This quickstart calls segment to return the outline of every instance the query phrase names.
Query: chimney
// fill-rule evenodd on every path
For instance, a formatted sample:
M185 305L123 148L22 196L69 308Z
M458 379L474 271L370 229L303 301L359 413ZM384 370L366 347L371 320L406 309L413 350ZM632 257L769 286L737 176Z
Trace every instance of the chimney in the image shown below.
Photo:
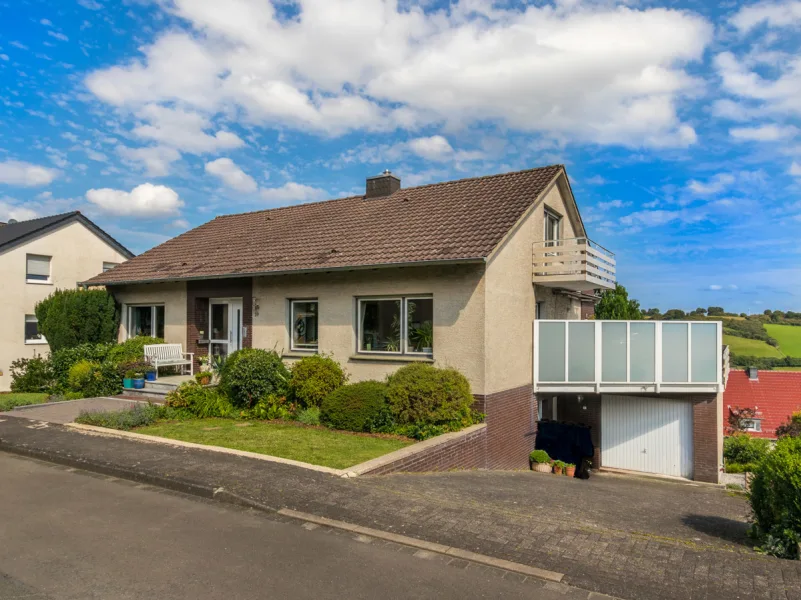
M758 371L757 367L747 367L746 371L748 376L749 380L758 381Z
M394 175L387 169L382 174L372 177L366 179L366 198L372 198L388 196L401 189L401 179Z

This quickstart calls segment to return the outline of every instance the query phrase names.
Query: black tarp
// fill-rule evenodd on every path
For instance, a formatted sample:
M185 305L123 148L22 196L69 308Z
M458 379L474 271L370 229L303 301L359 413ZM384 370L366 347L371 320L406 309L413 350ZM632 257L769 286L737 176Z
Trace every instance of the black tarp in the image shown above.
M575 477L588 478L588 471L585 459L592 459L594 448L591 438L590 427L584 425L546 420L538 421L538 429L534 448L546 451L552 460L560 460L566 463L571 463L577 466Z

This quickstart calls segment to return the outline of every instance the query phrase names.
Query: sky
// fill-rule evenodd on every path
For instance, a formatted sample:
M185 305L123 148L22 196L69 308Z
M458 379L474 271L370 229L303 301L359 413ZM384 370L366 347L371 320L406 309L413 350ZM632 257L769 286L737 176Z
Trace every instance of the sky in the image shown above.
M390 168L406 186L565 163L590 238L617 254L618 279L644 307L693 309L713 305L748 314L768 309L801 310L801 1L752 2L556 0L547 1L233 0L0 0L0 221L81 210L134 252L141 252L220 215L363 193L365 178Z

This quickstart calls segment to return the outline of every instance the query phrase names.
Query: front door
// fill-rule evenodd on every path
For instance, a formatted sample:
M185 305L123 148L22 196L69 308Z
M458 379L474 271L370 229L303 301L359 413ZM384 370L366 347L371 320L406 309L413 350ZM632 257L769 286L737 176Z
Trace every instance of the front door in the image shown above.
M218 356L227 357L233 352L242 348L243 334L243 305L242 298L236 299L210 299L209 316L210 330L210 352L212 356Z

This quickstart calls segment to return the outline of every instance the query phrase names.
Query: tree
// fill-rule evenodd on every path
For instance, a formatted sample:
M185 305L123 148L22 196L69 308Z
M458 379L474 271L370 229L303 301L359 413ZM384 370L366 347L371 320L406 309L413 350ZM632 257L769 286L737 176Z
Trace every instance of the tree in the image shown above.
M766 309L763 313L765 316L770 317L772 316L772 310L768 309Z
M112 343L116 341L119 323L119 313L113 296L105 290L75 290L58 290L36 305L35 312L38 322L39 332L44 335L52 351L57 351L64 348L71 348L84 343Z
M707 314L710 316L723 316L725 312L723 308L721 307L714 306L710 306L707 310Z
M595 318L599 320L638 320L642 319L642 315L638 301L628 298L628 293L625 287L617 283L615 289L606 291L602 293L601 298L595 308Z
M696 308L691 314L700 315L704 315L707 313L707 309L706 309L702 307L698 307L700 308Z
M684 311L680 309L670 309L664 314L663 319L666 320L681 320L686 318L686 315Z
M651 308L643 311L643 315L646 316L653 318L658 318L661 314L661 312L659 308Z

